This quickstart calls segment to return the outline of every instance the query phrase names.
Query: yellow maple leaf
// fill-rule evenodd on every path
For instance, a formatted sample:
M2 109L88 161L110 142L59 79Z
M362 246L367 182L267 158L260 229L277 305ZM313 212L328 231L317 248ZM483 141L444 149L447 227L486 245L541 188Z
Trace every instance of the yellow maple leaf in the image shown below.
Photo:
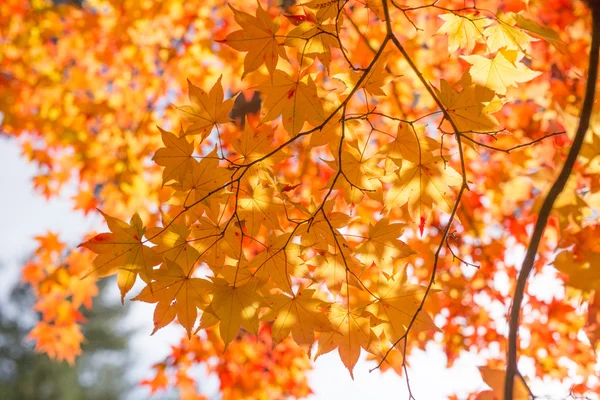
M280 57L287 59L284 47L280 45L277 39L277 32L279 29L279 21L271 18L257 0L257 4L256 17L242 11L236 9L229 5L234 14L235 20L243 29L230 33L223 42L239 51L247 52L244 61L244 70L242 79L249 73L258 69L264 62L270 75L272 75Z
M512 86L516 87L518 83L527 82L540 75L541 72L531 70L520 61L519 52L512 50L499 51L493 59L478 55L462 56L460 57L472 65L469 72L473 82L479 85L486 87L499 94L504 95L508 86Z
M200 162L193 164L192 168L187 171L181 182L178 181L169 185L176 190L185 194L184 206L188 206L196 202L207 199L208 195L225 186L225 184L231 180L232 171L223 167L219 167L219 159L215 147L213 151L204 157ZM194 196L188 196L187 193L193 190Z
M339 9L343 7L344 0L312 0L298 5L307 7L313 9L317 9L316 19L320 21L338 17Z
M600 290L600 272L597 266L600 265L600 254L593 251L582 251L580 256L576 257L571 251L565 250L558 254L554 262L554 266L560 271L568 275L567 285L585 291Z
M318 126L325 118L321 100L318 95L315 84L310 76L302 80L299 78L294 79L286 73L280 70L275 70L271 81L267 81L257 87L258 90L265 95L263 106L264 112L262 119L264 121L271 121L282 115L283 128L292 135L299 133L306 121L314 126Z
M424 286L408 284L407 281L406 271L404 268L401 272L387 279L380 275L376 284L376 292L378 299L367 306L366 311L375 317L375 325L373 328L376 335L379 335L384 332L388 340L393 343L400 339L406 332L406 330L413 319L415 319L411 327L411 332L416 332L428 330L441 331L435 325L431 317L424 311L419 309L424 294L426 290Z
M238 215L241 220L244 220L250 236L255 236L263 225L273 229L281 229L278 218L282 210L283 204L281 199L275 195L275 190L269 185L257 182L241 190L241 194L238 203Z
M172 221L167 228L161 227L152 227L147 230L146 235L148 237L149 241L156 245L153 249L156 253L160 255L163 259L172 261L178 263L182 257L187 257L187 254L191 251L195 251L190 245L187 239L190 233L190 228L185 224L179 221ZM163 223L167 222L166 218L163 218Z
M165 146L157 150L153 158L157 165L164 167L162 177L163 185L170 183L174 180L181 181L188 171L190 171L197 162L193 157L194 146L193 142L190 142L187 137L181 134L179 137L172 133L164 130L159 127L161 134L162 140Z
M392 259L405 258L415 253L407 244L398 239L404 232L407 225L399 223L390 223L388 218L384 217L374 224L369 224L369 231L365 241L360 244L355 250L361 257L361 261L367 266L375 264L381 268L387 263L391 264Z
M310 147L316 147L325 145L329 145L333 155L337 152L338 142L339 144L339 138L341 135L341 131L342 123L341 125L339 114L338 114L327 122L323 128L314 132L310 136Z
M370 344L375 338L373 332L371 331L369 319L361 316L360 313L343 307L338 304L334 304L331 308L329 315L333 330L325 333L320 336L318 344L318 350L315 356L315 360L321 355L329 352L337 348L341 359L353 378L353 369L357 362L361 352L361 348L367 350Z
M330 252L321 252L317 255L306 262L304 265L308 271L308 275L301 277L311 279L315 284L325 281L327 288L331 293L336 294L340 293L344 284L356 287L360 287L360 283L356 277L362 272L363 266L348 250L341 252L337 246L334 246Z
M388 209L408 204L409 215L413 221L422 224L426 221L434 207L446 212L450 212L451 206L451 190L449 186L459 185L462 181L461 176L452 167L445 165L441 156L433 156L429 153L423 151L420 163L414 163L404 159L401 168L397 170L397 178L387 193L385 204Z
M383 91L382 87L386 85L392 80L393 76L387 71L386 67L387 59L391 51L386 51L379 57L371 69L367 73L367 75L358 87L358 89L364 88L369 93L374 96L384 96L387 94ZM349 94L356 86L361 77L363 76L364 72L350 71L345 73L337 74L333 77L342 81L346 86L346 90L343 94Z
M224 279L218 278L213 278L214 285L212 302L206 308L202 318L204 322L201 326L211 326L215 321L220 321L219 331L226 348L231 341L236 337L241 327L250 332L256 335L258 332L258 314L259 308L262 304L262 300L256 291L256 285L252 283L236 286L230 286Z
M383 175L382 169L377 165L381 158L378 154L371 157L367 157L362 154L356 148L349 146L347 150L342 153L341 171L342 170L344 179L338 179L337 187L344 187L344 197L349 204L356 204L360 203L366 193L374 198L381 194L382 185L378 178ZM334 163L329 163L332 168L337 169L337 159Z
M270 236L267 247L253 258L248 267L254 269L253 275L257 277L261 282L266 282L270 277L277 287L285 292L292 294L292 289L290 275L294 275L297 265L301 262L299 245L289 243L290 235L288 234L277 236Z
M223 266L226 256L235 259L239 259L241 255L240 230L235 224L231 224L227 225L227 230L223 231L226 224L224 221L216 222L206 217L202 216L192 226L189 244L199 252L200 256L200 260L208 264L211 269L215 269Z
M239 157L232 160L235 164L248 164L261 158L273 150L273 144L274 134L272 128L264 127L268 129L253 128L247 120L244 126L244 130L238 139L234 139L231 143L233 148L239 153ZM282 152L277 153L264 162L271 164L282 158Z
M458 15L454 13L440 14L440 18L444 20L444 24L439 29L437 33L448 35L448 49L449 53L453 53L460 48L465 49L470 53L474 48L477 41L483 39L483 33L484 27L488 25L491 21L485 17L477 16L473 14L467 15Z
M516 26L516 14L511 12L504 14L500 12L496 16L497 24L488 26L485 28L484 33L489 52L492 53L497 51L502 48L506 48L508 50L517 50L525 53L524 46L528 44L531 41L537 40L529 35L523 30Z
M201 135L201 142L210 134L212 129L216 124L230 122L229 115L232 109L234 102L234 97L224 101L224 94L220 76L208 94L200 88L194 85L188 80L190 105L180 106L176 107L187 121L191 122L191 125L186 128L185 135Z
M526 18L518 14L514 14L515 20L520 28L526 31L543 39L550 44L563 53L566 51L566 44L561 40L559 35L553 30L549 28L541 26L534 21Z
M318 58L328 70L331 60L331 47L339 48L339 43L336 37L336 28L334 24L326 24L316 16L308 10L305 10L306 17L301 21L299 25L287 34L285 44L292 47L299 47L299 50L302 55L311 58Z
M138 274L148 283L151 279L154 266L160 263L161 259L152 248L144 245L142 241L145 231L141 220L137 212L131 219L130 224L110 216L99 210L104 217L111 232L99 234L79 245L99 254L94 260L92 269L84 276L94 275L100 277L105 277L116 273L118 285L120 289L122 303L127 292L132 288Z
M198 315L198 308L204 309L210 300L208 296L212 283L203 279L192 277L198 257L198 252L192 248L183 251L184 256L179 258L177 263L167 260L153 275L152 287L146 286L133 300L151 303L157 303L154 314L154 328L152 335L159 329L167 325L176 317L181 325L185 328L190 338Z
M333 328L322 307L327 304L320 300L312 297L315 293L315 289L306 289L296 293L292 298L281 294L272 295L265 298L270 308L262 318L266 320L274 320L272 327L273 340L275 344L286 338L291 332L293 338L298 345L311 346L315 340L314 331L323 332L329 331Z
M395 174L389 174L390 171L395 171L397 167L401 167L403 160L407 160L413 163L418 163L422 157L422 153L429 152L442 148L441 144L436 140L425 135L426 125L415 123L411 124L401 121L398 125L397 133L395 139L391 142L383 146L379 152L379 154L385 157L385 166L386 176L381 177L382 181L393 182L396 178Z
M400 167L403 159L408 159L413 162L418 162L419 156L421 149L421 138L425 137L424 133L426 126L419 124L414 124L412 125L405 122L399 122L396 137L393 141L383 146L380 152Z
M345 240L337 229L347 226L351 218L347 214L340 212L332 212L334 200L328 200L323 207L326 217L320 212L315 215L310 224L303 224L297 228L296 232L301 238L301 244L306 247L314 246L315 249L328 251L329 246L337 246L333 231L338 240L342 246L348 246ZM313 204L310 211L314 212L317 206Z
M440 89L434 88L441 101L444 105L460 132L464 133L471 132L487 132L494 131L498 125L498 121L488 113L484 111L486 104L494 99L494 92L484 87L475 84L467 86L460 92L455 89L445 80L441 80Z

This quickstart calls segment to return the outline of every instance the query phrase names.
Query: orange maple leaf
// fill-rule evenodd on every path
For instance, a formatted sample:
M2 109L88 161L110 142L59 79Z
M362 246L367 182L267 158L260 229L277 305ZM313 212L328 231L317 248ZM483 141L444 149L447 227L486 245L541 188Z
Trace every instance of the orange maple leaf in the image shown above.
M153 275L153 286L146 286L133 300L151 303L157 303L154 314L154 332L170 323L176 316L179 322L186 330L190 339L197 317L197 309L206 307L210 300L208 294L213 286L211 282L198 278L192 277L195 264L198 259L198 252L192 248L188 248L185 252L185 256L181 258L181 263L166 261Z
M224 101L224 94L220 76L208 94L204 90L194 85L188 79L189 95L191 105L175 106L181 113L191 124L185 131L185 135L201 135L201 142L210 134L212 129L216 124L230 122L229 115L232 109L235 98L230 98Z
M277 65L279 58L287 59L284 47L279 44L277 37L277 32L279 29L279 25L278 21L272 19L257 0L257 4L256 17L242 11L236 9L229 5L234 14L235 20L243 29L230 33L225 40L219 41L224 43L239 51L247 52L244 61L244 71L242 79L249 73L258 69L264 62L270 75L272 75Z
M134 215L129 224L116 218L110 216L99 210L105 218L111 232L99 234L79 245L99 254L94 260L92 268L84 277L92 274L99 277L105 277L116 273L118 285L121 292L121 299L123 302L125 294L132 288L138 274L148 283L152 276L153 267L162 261L152 248L144 245L142 239L146 231L138 214Z
M240 326L256 335L258 332L258 314L259 308L262 304L262 299L256 292L256 285L252 283L236 286L230 286L227 281L219 278L213 278L214 287L213 291L214 295L211 304L206 308L202 318L201 327L206 327L220 321L219 331L226 348L238 334Z
M375 337L370 327L370 323L369 319L362 316L354 310L335 304L331 309L329 316L333 330L325 333L320 336L318 346L318 350L315 359L337 348L342 361L350 373L353 380L353 369L360 356L361 348L367 350Z
M321 100L318 96L315 83L309 75L306 79L294 78L280 70L275 70L271 80L265 82L256 88L265 95L263 107L265 111L262 117L262 121L271 121L282 115L283 126L288 133L295 135L301 131L306 121L315 126L321 123L325 118Z
M303 346L311 346L315 340L315 331L324 332L332 330L332 326L324 311L327 303L319 299L313 297L315 289L306 289L302 291L300 290L292 297L281 294L264 297L268 303L270 308L262 318L266 320L274 320L272 327L273 339L274 343L278 343L287 337L291 333L293 338L298 345Z
M194 144L184 135L180 133L179 137L172 133L164 130L159 127L164 145L166 146L158 149L152 159L158 165L164 167L162 177L163 185L167 184L174 180L178 181L182 181L185 176L194 166L197 162L192 155L194 151Z

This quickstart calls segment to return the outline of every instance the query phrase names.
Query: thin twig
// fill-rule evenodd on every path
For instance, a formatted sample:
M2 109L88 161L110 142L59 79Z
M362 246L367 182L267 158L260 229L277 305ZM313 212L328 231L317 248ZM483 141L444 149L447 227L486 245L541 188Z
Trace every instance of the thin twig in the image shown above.
M551 137L567 133L564 131L556 132L544 136L529 142L517 145L510 148L504 149L482 143L473 139L465 135L461 136L471 142L488 149L503 152L507 154L511 152L522 148L531 146Z

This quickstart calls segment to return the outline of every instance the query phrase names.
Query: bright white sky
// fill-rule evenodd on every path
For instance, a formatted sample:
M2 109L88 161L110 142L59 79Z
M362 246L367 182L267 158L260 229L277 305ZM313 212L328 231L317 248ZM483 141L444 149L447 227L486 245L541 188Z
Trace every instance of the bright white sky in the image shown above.
M29 164L20 154L20 149L16 140L0 136L0 180L1 188L0 203L3 219L0 229L0 265L5 266L2 270L3 277L0 281L0 301L7 298L12 284L19 275L19 266L35 247L34 236L43 234L49 230L60 233L60 239L71 244L78 244L84 234L94 228L101 231L105 228L99 217L85 218L82 212L72 212L70 198L73 193L67 187L60 197L47 201L33 190L31 180L36 170L35 166ZM374 364L364 361L364 355L354 369L355 381L351 379L339 358L338 353L334 351L319 358L309 376L310 384L316 394L311 399L332 399L359 400L371 398L379 400L408 398L405 379L393 373L367 372ZM482 363L474 356L466 354L451 370L445 369L445 356L438 346L431 345L427 352L419 352L410 358L409 377L413 393L418 400L446 399L449 394L455 393L464 398L469 391L485 388L476 367ZM151 336L152 305L132 302L128 316L123 322L124 326L140 327L130 343L136 365L131 379L136 380L151 376L150 368L152 363L160 361L168 353L169 345L177 342L181 336L178 326L168 327ZM537 394L557 394L556 390L548 391L549 387L540 381L533 389ZM217 383L213 380L201 382L203 389L213 394ZM147 398L147 393L137 390L132 399ZM119 297L115 289L114 298Z

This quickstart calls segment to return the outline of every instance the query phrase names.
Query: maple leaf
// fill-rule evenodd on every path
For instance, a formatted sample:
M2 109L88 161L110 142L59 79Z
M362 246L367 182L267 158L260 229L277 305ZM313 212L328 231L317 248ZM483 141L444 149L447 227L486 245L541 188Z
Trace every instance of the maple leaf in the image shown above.
M36 351L46 353L52 358L59 360L66 360L70 365L74 365L75 361L75 357L81 354L81 343L85 340L80 325L74 324L61 326L41 321L32 330L27 336L27 340L36 340Z
M314 246L317 249L327 251L330 246L337 247L336 241L333 235L336 234L337 240L341 242L342 246L348 246L343 237L337 229L347 226L350 221L350 216L344 213L332 211L334 202L330 199L323 207L324 215L320 212L314 216L310 225L308 224L301 225L296 232L301 238L301 245L308 247ZM313 204L312 208L317 208ZM333 226L333 233L331 228Z
M497 51L502 48L506 48L508 50L517 50L525 53L523 46L527 45L530 41L537 40L533 38L521 29L515 26L517 21L516 18L516 14L511 12L504 14L500 12L496 15L497 24L486 27L484 33L489 52L492 53Z
M219 77L208 94L204 90L194 85L188 80L190 105L180 106L176 107L181 113L191 124L185 131L185 135L201 135L201 142L210 134L212 129L216 124L230 122L229 115L232 109L235 99L231 98L224 101L224 94L221 82L221 77Z
M520 53L516 51L507 50L498 52L494 58L492 59L478 55L464 56L460 57L472 65L469 72L473 82L490 89L498 94L505 95L507 86L518 86L515 84L529 81L542 73L528 69L518 58Z
M282 208L282 201L274 195L275 191L272 187L265 184L256 183L244 191L244 197L240 196L238 202L239 208L238 212L239 218L245 221L248 232L251 236L255 236L262 225L275 229L280 229L278 218L279 212Z
M212 283L203 279L192 277L199 254L192 247L183 251L185 255L178 259L178 263L167 260L153 275L153 287L146 286L133 300L151 303L157 303L154 314L154 329L152 334L169 323L176 317L181 325L186 329L189 338L191 338L192 330L196 321L198 308L204 309L209 302L208 293L212 287Z
M478 394L477 400L500 400L504 399L504 386L506 374L506 371L485 367L479 367L479 370L485 383L491 387L493 391L485 391ZM513 392L513 400L528 400L530 397L529 392L526 387L521 378L516 377Z
M327 70L331 61L331 47L339 48L339 44L336 38L336 28L334 24L326 24L316 16L309 11L305 10L306 16L299 25L287 34L285 44L292 47L299 47L302 55L311 58L318 57Z
M83 210L85 216L89 213L98 208L99 202L93 190L85 190L81 188L79 193L71 197L71 199L74 203L74 209L78 209Z
M373 301L366 307L366 311L372 314L377 320L375 334L385 333L387 338L390 342L394 343L404 336L407 328L414 317L414 322L411 328L411 332L417 332L427 330L435 330L439 331L428 314L424 311L419 309L426 288L423 286L407 284L406 269L399 273L387 279L380 275L376 286L377 300Z
M341 158L341 167L338 167L339 160L335 160L327 163L334 169L342 169L344 180L338 180L336 187L344 187L344 196L347 202L351 204L356 204L360 203L365 193L375 197L381 193L381 183L378 178L383 174L381 169L378 165L381 156L366 157L353 147L348 147L348 150L343 151Z
M197 162L192 155L194 151L194 144L188 140L188 138L182 134L178 137L174 134L164 130L159 127L161 134L162 140L165 146L157 150L152 160L159 166L164 167L162 177L163 185L171 183L171 180L182 181L185 175L192 169Z
M390 160L394 162L397 166L402 166L402 159L408 159L413 162L418 163L421 151L420 136L422 136L426 127L422 125L413 126L405 122L399 122L396 136L393 141L383 146L380 153L385 156Z
M469 85L459 92L455 89L445 80L441 80L440 89L434 88L460 132L487 132L494 131L498 125L498 121L492 116L484 111L485 103L491 101L495 94L490 90L481 86L475 85Z
M384 9L382 4L383 0L366 0L365 5L365 7L372 11L381 21L386 21Z
M554 266L560 271L568 275L567 285L585 291L600 290L600 272L596 266L600 261L600 253L589 251L582 251L581 255L577 256L567 249L558 254L554 262Z
M317 10L316 16L317 20L322 21L329 19L335 18L338 16L339 10L343 4L343 0L312 0L298 5L301 5L313 9Z
M325 282L329 291L334 294L340 293L344 284L360 287L360 283L356 277L362 271L362 264L353 256L347 251L342 252L336 247L330 252L325 252L314 257L306 262L305 266L311 274L311 279L316 283ZM302 276L304 279L308 276Z
M166 367L165 363L157 363L152 366L153 369L156 370L156 375L151 379L145 379L140 381L140 385L149 386L150 392L152 394L162 390L166 390L169 380L166 374Z
M155 253L160 255L165 260L169 260L181 264L186 264L190 254L194 254L199 258L199 253L192 247L188 239L191 230L186 224L176 221L171 221L163 217L163 222L168 228L160 227L154 227L147 230L146 235L152 243L156 245L153 249Z
M407 160L413 163L418 163L423 153L427 153L435 150L441 147L439 142L432 138L425 136L425 132L426 126L421 124L410 124L401 120L398 125L397 133L393 141L383 146L378 154L386 157L386 170L392 169L396 166L401 167L403 160Z
M326 145L332 146L332 152L335 153L337 149L335 143L339 143L339 138L341 135L341 127L340 118L336 116L327 122L323 128L314 132L310 136L310 145L316 147Z
M266 320L274 320L272 327L273 340L275 344L280 342L284 339L291 333L294 340L298 345L311 346L315 340L314 331L325 332L332 330L331 324L322 308L326 303L314 297L315 289L306 289L297 293L292 297L278 294L265 297L265 300L268 304L270 308L262 318Z
M357 85L361 77L362 77L365 72L367 75L362 81L357 89L364 88L369 93L374 96L384 96L387 94L383 91L382 87L388 84L393 78L386 68L387 59L391 51L383 52L369 71L364 72L350 71L345 73L337 74L334 77L340 80L345 84L346 88L345 94L349 94Z
M541 26L534 21L526 18L519 14L513 14L516 22L522 30L524 30L543 39L550 44L560 51L564 53L565 51L565 44L560 38L557 32L549 28Z
M59 240L59 234L49 231L44 235L40 235L33 237L38 243L39 247L46 249L46 251L51 252L55 252L59 255L65 248L66 244Z
M414 163L404 159L401 168L397 170L397 178L387 193L385 203L389 209L407 204L410 217L414 222L423 223L429 216L434 206L445 212L450 212L450 196L451 190L449 186L459 185L462 181L461 176L451 167L446 165L441 156L433 156L423 151L420 163Z
M277 39L277 32L279 29L279 21L273 20L257 1L256 17L242 11L236 9L229 5L234 14L235 20L243 29L230 33L222 42L239 51L247 52L244 61L244 70L242 80L247 74L257 70L264 62L270 75L274 72L280 57L287 59L284 47L280 45Z
M199 162L193 164L192 168L187 171L181 182L177 181L169 185L177 191L187 193L193 190L194 196L185 196L184 206L188 206L193 203L206 199L207 195L225 186L225 184L231 180L232 171L225 168L219 168L219 159L215 147L212 152L208 154Z
M276 70L272 77L272 81L267 81L257 87L265 96L263 107L264 108L262 121L271 121L282 115L283 126L288 133L294 135L300 132L303 126L306 121L315 126L319 125L325 118L321 101L317 93L316 87L314 82L310 76L302 80L300 78L294 79L286 73L280 70Z
M278 288L290 294L293 293L291 285L290 275L293 275L301 259L299 258L300 252L299 246L294 244L290 244L290 234L285 234L278 236L271 236L265 249L259 253L253 258L248 267L254 269L253 275L257 277L262 281L267 281L269 276Z
M138 274L148 283L151 279L154 266L160 263L161 259L152 248L144 245L142 241L145 231L138 213L134 215L129 224L116 218L110 216L99 210L104 217L111 232L99 234L80 245L99 255L94 259L92 269L84 276L94 275L100 277L105 277L116 273L122 301L127 292L132 288Z
M360 356L361 348L367 350L370 344L374 339L374 335L370 327L370 321L355 311L336 304L331 307L329 316L333 329L332 331L323 333L319 338L317 354L315 356L315 360L321 355L329 352L337 348L341 359L354 380L353 369L357 362Z
M239 153L240 157L233 160L236 164L248 164L262 158L273 150L273 143L274 137L272 129L261 129L252 127L251 124L246 121L243 131L239 139L232 140L232 147ZM271 163L276 162L272 159L275 157L270 157L267 162Z
M241 258L240 239L241 234L240 228L232 224L227 225L223 222L219 221L214 221L204 216L199 218L197 223L192 224L189 244L199 252L201 260L207 263L210 268L213 269L223 266L226 256L235 259Z
M256 292L256 285L252 283L236 286L231 286L224 280L220 278L213 278L214 287L212 301L206 309L201 319L204 320L215 318L220 322L219 331L226 348L238 334L240 326L256 335L258 332L258 313L259 307L262 303L262 299ZM204 324L212 324L205 321Z
M449 53L453 53L460 48L465 49L470 53L474 48L477 41L483 39L483 30L485 26L489 25L491 21L486 18L472 14L468 15L458 15L453 13L439 15L440 18L444 20L444 24L439 29L437 34L448 34L448 49Z
M365 265L369 266L374 263L382 268L393 259L403 258L415 253L407 244L398 239L404 232L407 224L395 223L390 223L388 218L384 217L374 224L369 224L369 231L365 241L360 244L354 251L361 255L361 260Z

